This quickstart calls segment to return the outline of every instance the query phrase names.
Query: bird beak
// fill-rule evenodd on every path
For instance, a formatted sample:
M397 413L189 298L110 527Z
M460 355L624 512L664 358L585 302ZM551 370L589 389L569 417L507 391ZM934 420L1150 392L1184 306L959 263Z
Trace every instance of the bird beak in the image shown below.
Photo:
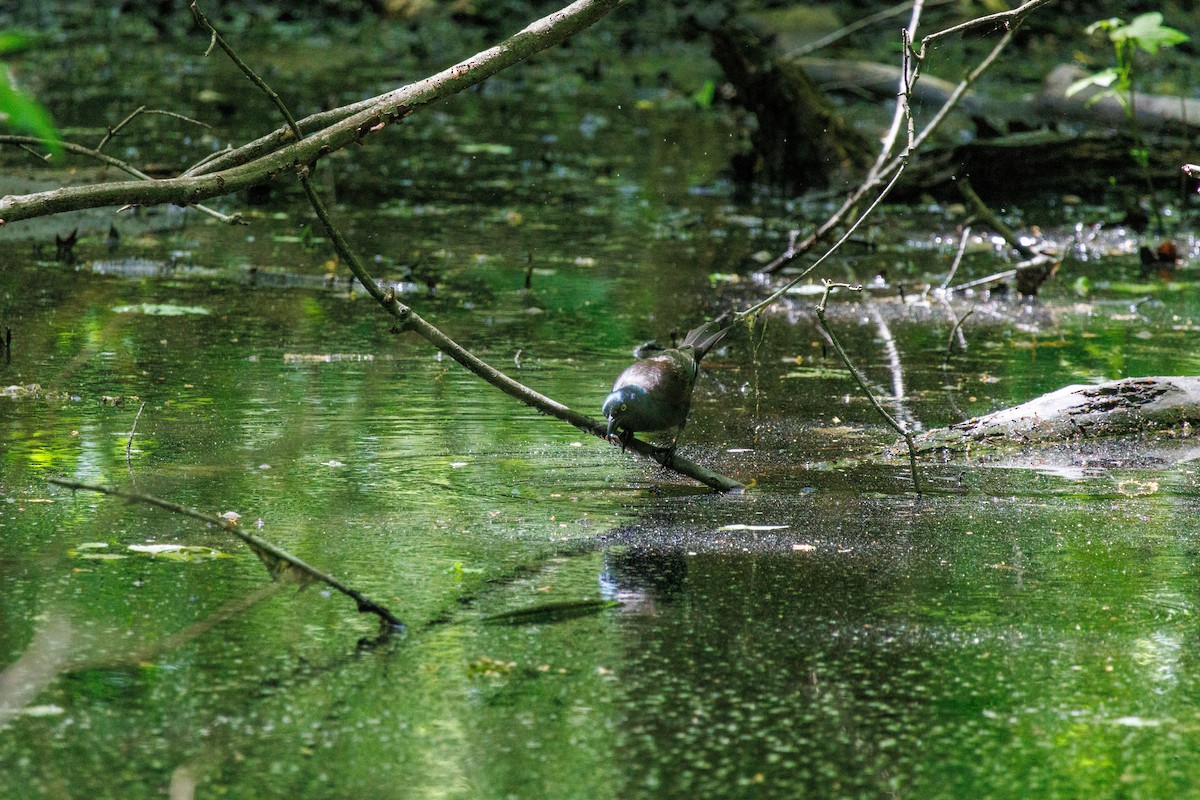
M612 438L617 427L617 421L615 417L608 417L607 438L611 439Z

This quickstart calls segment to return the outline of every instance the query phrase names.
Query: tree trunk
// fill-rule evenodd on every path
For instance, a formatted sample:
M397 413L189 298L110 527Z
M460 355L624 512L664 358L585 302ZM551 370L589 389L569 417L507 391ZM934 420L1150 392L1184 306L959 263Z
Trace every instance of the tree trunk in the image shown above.
M752 152L743 162L744 168L735 170L735 176L742 179L763 180L795 192L827 187L838 174L866 163L870 153L866 137L840 117L827 99L800 67L781 58L766 39L735 19L729 19L710 29L713 56L738 94L734 100L756 116L757 125L750 134Z

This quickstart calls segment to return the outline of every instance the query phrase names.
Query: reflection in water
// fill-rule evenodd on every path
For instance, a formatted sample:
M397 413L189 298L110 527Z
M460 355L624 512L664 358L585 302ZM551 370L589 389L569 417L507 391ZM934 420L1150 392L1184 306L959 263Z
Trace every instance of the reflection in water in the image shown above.
M0 396L0 670L56 669L56 647L38 631L61 609L80 639L145 657L121 669L74 670L11 698L55 713L12 716L0 733L0 797L153 797L169 791L236 798L282 797L1178 797L1200 786L1200 685L1192 451L1138 440L1091 455L1076 448L925 466L933 495L910 499L904 465L843 462L892 440L812 330L812 296L790 296L749 340L738 332L705 370L683 447L691 457L757 485L742 497L716 497L502 398L371 308L285 197L235 230L166 208L151 240L125 218L115 255L104 241L112 214L83 217L78 270L38 260L32 240L51 241L57 221L25 238L0 228L0 326L6 334L0 386L44 387ZM634 344L698 322L762 288L728 278L754 251L778 251L797 214L768 196L732 203L719 175L732 140L722 119L701 109L628 102L630 74L598 89L546 54L544 70L502 102L488 86L388 132L396 147L358 148L330 167L349 233L381 276L414 292L420 313L534 388L594 415ZM929 427L1017 403L1064 384L1132 374L1194 374L1197 294L1186 285L1130 316L1120 293L1082 272L1100 298L1015 306L979 301L951 358L943 354L957 315L891 287L835 301L830 320L881 395L902 365L905 412ZM216 513L237 510L289 550L378 598L412 624L407 638L372 647L373 622L318 591L283 591L182 643L168 639L264 584L261 565L211 530L120 503L49 490L48 475L126 485ZM879 223L923 241L901 258L887 248L838 261L851 283L885 271L914 286L929 282L947 256L923 240L954 222L909 206ZM160 70L162 53L140 47L124 52L138 100L165 108L218 76L210 62L172 52L185 68ZM91 60L73 55L45 74L70 86L46 97L81 127L104 126L109 103L77 102ZM134 544L194 544L231 552L203 565L146 556L103 559ZM488 615L558 602L597 610L582 617L483 625ZM362 60L393 48L324 46ZM131 460L124 456L136 409L145 401ZM604 125L580 125L581 110L607 109ZM511 157L472 147L501 135ZM230 138L259 135L257 116Z

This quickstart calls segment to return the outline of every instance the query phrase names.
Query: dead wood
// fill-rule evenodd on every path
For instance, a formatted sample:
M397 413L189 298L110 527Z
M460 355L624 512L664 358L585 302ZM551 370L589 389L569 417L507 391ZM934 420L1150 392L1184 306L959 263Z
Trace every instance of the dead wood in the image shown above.
M1033 131L971 142L945 149L926 152L912 163L895 191L894 198L910 198L924 193L946 198L958 196L957 180L965 175L982 198L993 203L1004 203L1039 194L1069 194L1097 202L1110 198L1112 190L1127 187L1131 196L1147 190L1147 173L1155 189L1173 188L1179 185L1181 160L1178 149L1170 146L1150 147L1147 171L1143 172L1130 153L1136 142L1130 136L1116 132L1097 132L1075 135L1046 131Z
M1059 65L1047 76L1035 105L1042 118L1051 121L1070 121L1096 127L1127 127L1129 123L1125 108L1115 96L1100 96L1103 90L1093 85L1068 97L1065 93L1071 84L1088 74L1074 65ZM1168 130L1183 135L1200 130L1200 99L1161 95L1135 94L1133 105L1137 125L1144 130Z
M1183 432L1200 423L1200 378L1171 376L1129 378L1093 385L1071 385L1023 404L949 426L925 432L915 437L918 452L955 451L1057 443L1167 431ZM897 456L907 451L907 443L897 442L891 449Z

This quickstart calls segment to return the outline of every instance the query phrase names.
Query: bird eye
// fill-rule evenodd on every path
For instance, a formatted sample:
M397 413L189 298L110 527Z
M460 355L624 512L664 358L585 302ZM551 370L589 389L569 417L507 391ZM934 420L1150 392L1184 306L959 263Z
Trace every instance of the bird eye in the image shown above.
M620 411L623 412L627 410L627 404L623 403L620 406Z

